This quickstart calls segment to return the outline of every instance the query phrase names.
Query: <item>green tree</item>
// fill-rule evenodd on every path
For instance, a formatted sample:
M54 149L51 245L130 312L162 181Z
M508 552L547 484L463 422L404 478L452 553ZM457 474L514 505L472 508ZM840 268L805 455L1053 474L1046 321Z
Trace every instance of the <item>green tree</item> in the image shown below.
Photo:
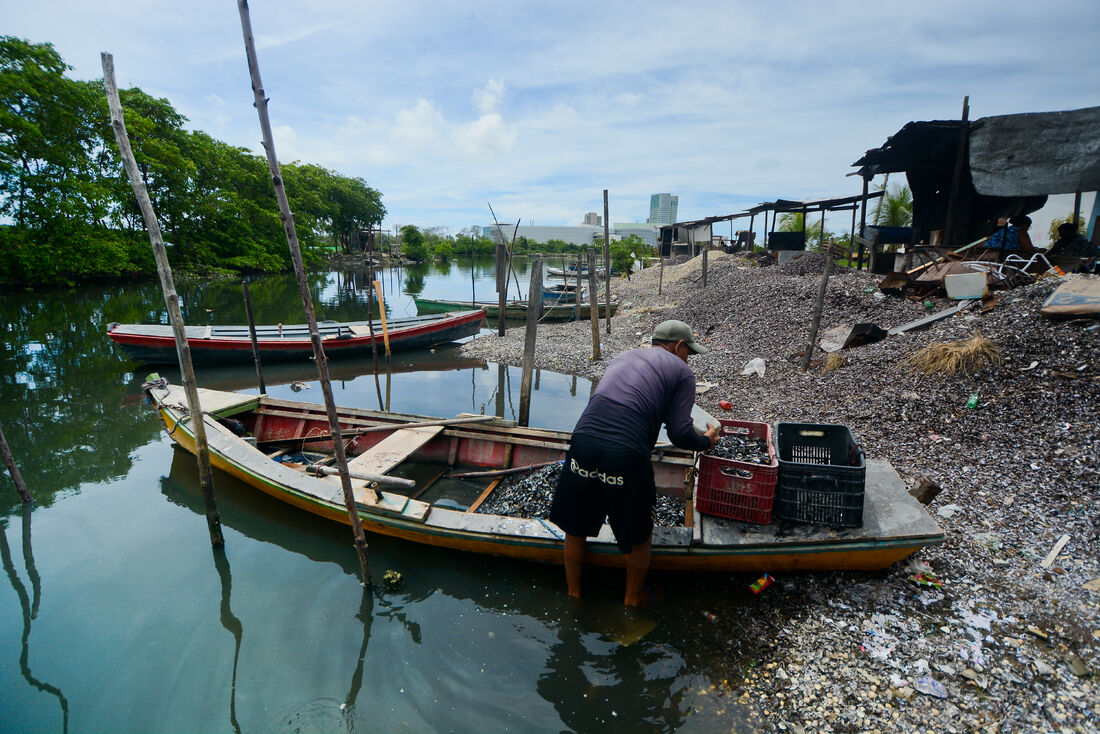
M900 185L886 189L884 196L880 198L877 206L874 221L883 226L912 226L912 208L913 204L911 191L907 185Z
M402 239L401 253L408 259L419 262L424 260L427 254L423 236L419 229L414 225L406 225L400 228Z

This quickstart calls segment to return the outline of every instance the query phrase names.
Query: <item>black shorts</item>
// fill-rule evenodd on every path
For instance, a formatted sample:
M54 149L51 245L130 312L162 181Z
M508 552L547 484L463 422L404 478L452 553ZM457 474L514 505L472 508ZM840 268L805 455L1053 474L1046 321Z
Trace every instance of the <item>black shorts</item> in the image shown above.
M635 451L608 447L583 436L575 436L566 457L556 488L549 518L568 534L585 537L597 536L606 517L612 529L621 552L629 553L634 546L644 542L652 536L656 491L650 455L641 455Z

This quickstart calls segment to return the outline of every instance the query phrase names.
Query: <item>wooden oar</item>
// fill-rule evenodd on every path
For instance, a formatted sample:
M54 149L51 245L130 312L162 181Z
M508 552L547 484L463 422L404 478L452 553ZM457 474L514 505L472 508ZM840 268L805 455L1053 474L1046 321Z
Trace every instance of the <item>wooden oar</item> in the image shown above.
M389 424L365 427L349 430L341 431L340 438L351 438L362 434L385 431L393 431L408 428L442 426L470 423L491 421L497 416L471 416L459 418L409 423ZM326 433L310 436L275 439L257 441L258 445L267 447L321 441L332 441L332 433Z
M414 488L416 484L414 480L391 476L371 473L365 473L349 472L350 478L379 484L385 486L391 486L407 488ZM335 475L339 475L339 470L335 468L322 465L312 465L306 467L306 473L322 476Z

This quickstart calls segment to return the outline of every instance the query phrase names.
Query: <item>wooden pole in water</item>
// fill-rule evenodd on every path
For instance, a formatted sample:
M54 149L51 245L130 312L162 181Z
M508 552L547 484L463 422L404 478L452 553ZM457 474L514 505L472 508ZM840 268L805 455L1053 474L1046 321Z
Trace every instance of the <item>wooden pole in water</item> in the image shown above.
M280 166L276 155L267 109L267 100L261 79L250 20L247 0L238 0L238 5L251 82L263 137L263 142L286 235L308 323L331 433L338 436L341 429L332 394L327 361L323 348L305 273L293 218L283 183ZM356 550L361 565L362 583L367 586L372 584L367 552L367 545L352 487L343 442L335 441L333 445L345 503L353 531Z
M496 253L497 263L498 297L498 337L504 337L506 329L505 325L507 301L506 300L508 284L506 265L505 245L502 243L497 245L497 249Z
M262 371L262 364L258 344L252 307L247 281L242 280L242 288L247 320L258 382L259 393L262 395L266 394L266 389Z
M538 310L534 304L542 302L542 261L541 257L535 257L531 263L530 281L522 371L520 406L518 422L520 426L528 426L530 417L530 406L538 316Z
M604 254L605 286L606 290L605 299L606 304L605 321L606 332L610 334L611 330L611 268L609 224L608 189L603 190L604 218Z
M813 316L809 338L800 366L800 371L805 371L809 366L819 328L822 309L828 281L833 262L833 250L831 242L826 248L824 269L816 302Z
M389 360L391 356L391 351L385 312L385 307L380 280L374 280L373 284L378 297L378 301L380 310L380 317L384 340L386 359Z
M596 254L594 248L588 247L587 253L590 295L589 299L592 336L592 359L598 362L601 358L601 352L599 336L599 300L597 292L596 265Z
M31 503L33 500L16 464L5 437L0 427L0 453L16 488L21 498L24 503Z
M214 498L212 472L206 436L204 418L199 400L186 332L160 228L130 145L114 73L113 58L110 53L101 53L104 72L104 83L109 104L111 124L123 163L143 216L153 249L167 308L172 326L195 440L200 482L204 499L205 511L212 545L219 546L224 543L219 515Z

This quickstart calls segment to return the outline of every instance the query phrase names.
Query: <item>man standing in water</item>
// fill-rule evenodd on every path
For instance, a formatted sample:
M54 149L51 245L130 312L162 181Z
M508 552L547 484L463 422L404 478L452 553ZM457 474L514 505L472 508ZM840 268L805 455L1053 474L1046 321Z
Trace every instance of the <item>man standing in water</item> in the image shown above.
M696 342L688 324L671 319L655 327L651 347L624 352L612 360L574 430L571 443L555 492L549 519L565 531L564 558L569 596L579 598L587 537L597 535L606 517L612 529L620 551L626 555L626 605L639 605L648 600L643 588L650 560L656 490L650 457L663 422L674 446L697 451L706 450L718 442L718 426L710 425L702 435L694 429L691 413L695 397L695 376L686 363L690 354L704 354L708 350Z

